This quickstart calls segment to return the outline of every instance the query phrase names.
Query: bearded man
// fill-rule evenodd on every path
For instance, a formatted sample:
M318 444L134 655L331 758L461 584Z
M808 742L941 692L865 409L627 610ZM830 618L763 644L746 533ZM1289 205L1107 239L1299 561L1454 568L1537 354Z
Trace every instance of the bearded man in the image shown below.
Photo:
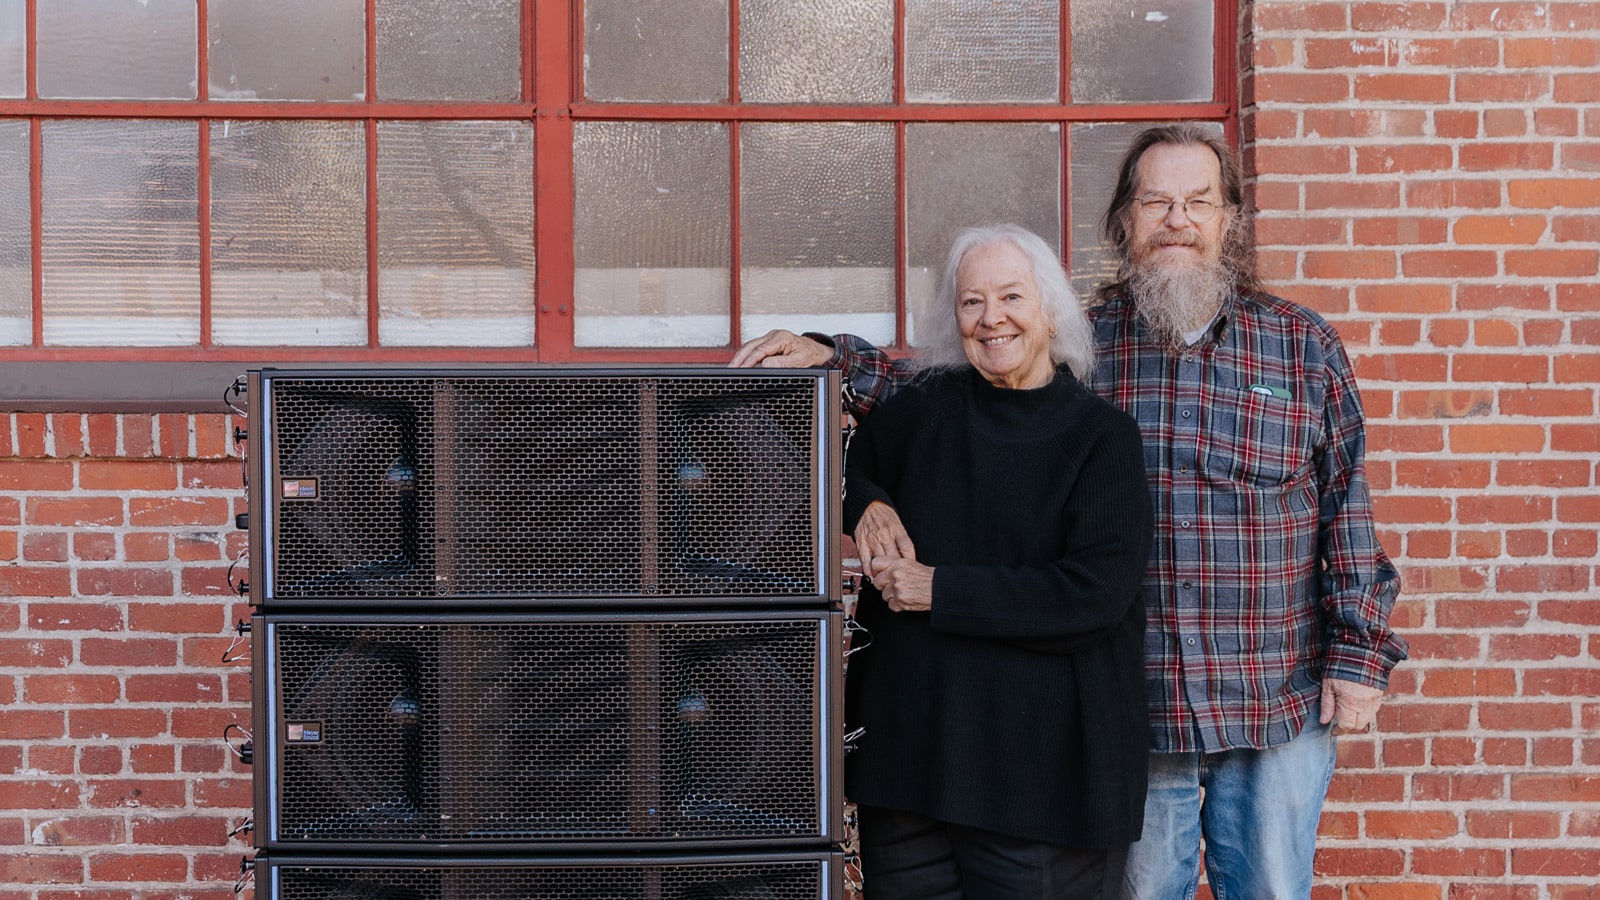
M1139 423L1157 528L1142 592L1148 619L1145 646L1147 693L1154 733L1143 835L1130 850L1122 896L1142 900L1184 900L1196 894L1204 838L1204 870L1217 897L1304 898L1310 896L1316 831L1335 760L1335 734L1371 727L1393 666L1406 657L1406 643L1387 626L1400 582L1375 533L1364 461L1364 418L1351 367L1335 331L1314 312L1266 293L1255 278L1238 165L1230 148L1199 126L1176 123L1140 132L1124 155L1102 230L1121 260L1117 281L1101 289L1092 310L1098 360L1089 386ZM879 350L851 335L801 337L780 330L746 343L732 365L842 367L853 413L865 415L909 376ZM897 555L900 536L887 534L858 549L874 557Z

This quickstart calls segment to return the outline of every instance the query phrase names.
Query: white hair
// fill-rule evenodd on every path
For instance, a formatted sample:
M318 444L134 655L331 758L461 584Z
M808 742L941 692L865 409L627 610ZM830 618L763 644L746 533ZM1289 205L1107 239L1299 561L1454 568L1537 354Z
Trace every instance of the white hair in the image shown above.
M1069 283L1067 275L1055 253L1041 237L1013 223L964 229L952 243L937 290L920 310L915 322L916 367L921 370L960 368L972 365L964 350L956 314L957 274L964 257L974 249L1007 242L1018 249L1029 261L1046 320L1056 332L1049 345L1052 365L1066 364L1077 379L1086 380L1093 368L1094 340L1092 328Z

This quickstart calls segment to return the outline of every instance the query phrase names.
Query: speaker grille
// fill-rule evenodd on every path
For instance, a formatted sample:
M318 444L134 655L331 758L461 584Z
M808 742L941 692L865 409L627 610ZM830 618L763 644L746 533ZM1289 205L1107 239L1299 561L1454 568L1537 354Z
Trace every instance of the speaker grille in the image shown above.
M826 375L806 371L772 377L730 371L701 375L596 375L592 374L391 376L263 374L268 419L264 479L272 520L259 530L270 535L264 603L374 598L406 604L441 598L644 597L665 598L832 597L821 571L823 477L837 423L825 423Z
M276 782L267 845L357 846L450 843L510 844L829 839L834 819L828 746L837 712L830 702L838 615L824 610L792 615L763 613L545 618L528 616L439 622L331 617L290 621L260 616L266 637L269 695L256 700L271 715L268 769Z
M258 858L258 876L269 883L265 895L281 900L503 900L554 897L573 900L812 900L833 896L827 887L830 876L828 858L788 859L770 857L736 861L627 862L575 864L485 865L451 861L440 865L404 866L371 859L348 865L305 865Z

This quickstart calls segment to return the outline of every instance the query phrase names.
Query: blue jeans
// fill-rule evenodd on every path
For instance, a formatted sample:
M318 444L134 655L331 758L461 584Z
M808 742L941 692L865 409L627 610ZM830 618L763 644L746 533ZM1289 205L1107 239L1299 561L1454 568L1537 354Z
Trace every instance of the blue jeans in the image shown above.
M1201 838L1205 840L1205 867L1211 889L1218 900L1303 900L1310 896L1316 835L1322 806L1335 764L1335 743L1330 727L1313 722L1292 742L1264 750L1241 749L1214 753L1151 753L1143 835L1130 849L1122 892L1124 900L1191 900L1199 883Z

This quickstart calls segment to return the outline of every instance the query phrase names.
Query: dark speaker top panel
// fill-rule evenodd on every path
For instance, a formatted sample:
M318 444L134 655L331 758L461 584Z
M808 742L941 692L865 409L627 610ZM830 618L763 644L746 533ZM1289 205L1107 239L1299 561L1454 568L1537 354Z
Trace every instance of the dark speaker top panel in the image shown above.
M258 602L290 605L374 601L419 604L446 598L504 601L574 598L708 599L765 597L835 599L837 584L838 411L836 375L816 370L763 371L719 369L584 370L552 369L391 372L261 371L252 382L252 554Z

